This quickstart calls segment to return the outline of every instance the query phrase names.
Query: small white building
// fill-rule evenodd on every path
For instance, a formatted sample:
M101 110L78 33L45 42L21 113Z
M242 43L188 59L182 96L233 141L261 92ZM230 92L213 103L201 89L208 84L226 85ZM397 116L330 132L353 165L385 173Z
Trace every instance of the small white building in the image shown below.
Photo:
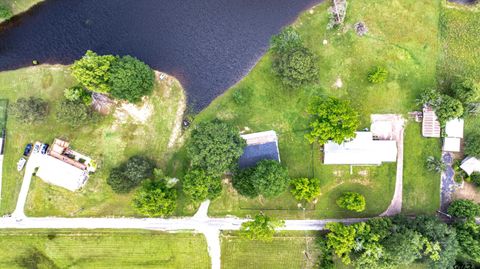
M460 168L464 170L468 175L470 175L475 172L480 172L480 160L474 157L466 157L462 162L460 166Z
M324 145L324 164L339 165L343 164L350 165L380 165L384 162L396 162L397 156L397 146L396 141L390 140L374 140L372 132L356 132L356 137L352 140L340 144L330 141Z
M460 152L461 150L461 141L463 137L464 127L464 120L462 119L455 119L448 121L445 126L445 132L446 136L444 139L443 147L443 151L450 152Z

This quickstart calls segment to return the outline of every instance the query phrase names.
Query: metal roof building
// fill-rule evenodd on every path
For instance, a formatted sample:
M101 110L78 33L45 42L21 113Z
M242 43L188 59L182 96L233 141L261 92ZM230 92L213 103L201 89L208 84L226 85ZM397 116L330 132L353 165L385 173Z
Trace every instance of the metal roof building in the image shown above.
M434 137L439 138L440 136L441 129L440 128L440 124L436 115L433 109L429 107L424 107L423 110L422 132L423 137Z
M324 164L334 164L341 165L339 164L352 165L379 165L385 162L396 162L397 154L397 148L396 141L390 140L374 140L372 132L356 132L356 136L353 140L340 144L330 141L324 145Z
M273 131L268 131L250 134L240 136L246 140L247 146L244 150L243 154L239 160L239 167L243 169L250 167L255 166L257 162L267 159L268 160L274 160L280 162L280 156L278 146L278 138L276 132L272 130Z

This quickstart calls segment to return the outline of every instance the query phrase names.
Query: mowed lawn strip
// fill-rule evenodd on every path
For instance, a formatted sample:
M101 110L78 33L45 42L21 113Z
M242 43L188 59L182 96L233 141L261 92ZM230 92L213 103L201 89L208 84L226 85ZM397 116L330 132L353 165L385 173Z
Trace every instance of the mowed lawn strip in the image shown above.
M439 209L440 203L440 174L426 170L426 157L433 156L440 159L441 153L441 144L439 139L433 138L424 138L421 134L421 124L412 122L408 124L405 131L404 148L404 165L403 188L403 203L402 212L406 214L435 214L435 211Z
M301 232L290 232L277 235L271 242L253 241L244 239L240 237L235 233L231 234L225 232L221 237L222 259L222 268L227 269L256 268L283 269L289 269L293 268L300 269L316 268L312 265L316 263L318 255L318 251L315 245L315 234L311 233L305 234Z
M58 105L63 99L64 89L75 84L68 67L60 66L40 66L0 73L0 97L8 99L11 105L19 98L32 96L41 97L49 102L49 117L43 122L31 125L19 123L14 117L8 117L7 128L7 141L5 154L2 203L0 205L0 213L5 214L13 211L24 174L16 171L16 163L21 156L25 145L37 141L51 143L55 137L59 137L71 142L71 146L76 150L91 157L98 162L97 172L91 176L83 189L77 192L71 192L45 183L37 178L33 178L26 207L27 216L103 216L107 215L128 216L135 215L131 203L132 193L124 195L115 194L105 182L111 169L135 154L145 154L156 161L163 168L175 149L167 146L173 127L178 107L184 99L183 91L178 82L170 81L157 84L153 94L148 101L153 110L149 119L144 123L134 121L128 114L116 117L114 111L109 115L101 118L96 122L75 128L59 122L55 116Z
M191 269L205 269L210 268L210 260L208 255L206 242L202 234L182 233L172 234L157 232L130 230L115 231L109 230L1 230L0 234L0 268L48 268L52 269L63 268L153 268L176 269L180 268Z
M352 175L348 166L326 166L322 164L322 154L318 145L309 145L304 136L308 126L308 116L305 111L312 97L319 95L331 95L350 101L360 114L362 129L370 126L370 113L398 113L403 114L419 108L415 101L423 89L436 86L436 66L438 54L438 22L440 10L440 1L376 1L349 1L345 31L326 30L328 19L327 9L330 4L324 3L303 14L294 24L308 47L317 54L320 73L316 84L294 89L286 89L272 71L272 56L269 52L260 60L248 76L216 100L196 117L196 121L202 121L218 118L236 125L240 130L261 131L274 129L279 134L279 146L282 163L289 168L291 177L318 177L322 185L322 193L315 205L309 205L305 213L306 218L372 216L383 212L388 206L393 195L395 176L395 164L388 164L377 167L355 167ZM209 213L213 215L235 214L243 216L262 210L283 218L305 216L288 191L277 198L268 200L248 199L238 196L230 186L225 186L226 191L222 197L213 202ZM344 191L357 191L366 196L367 210L361 214L340 210L334 201ZM376 85L367 82L367 75L376 65L388 68L389 76L385 83ZM370 30L368 36L358 37L349 26L359 21L364 21ZM235 91L242 91L248 101L243 104L236 104L234 96ZM332 86L339 78L343 84L342 89ZM437 200L428 200L429 209L435 208ZM439 187L432 190L423 190L430 197ZM435 181L434 175L426 175L426 180Z

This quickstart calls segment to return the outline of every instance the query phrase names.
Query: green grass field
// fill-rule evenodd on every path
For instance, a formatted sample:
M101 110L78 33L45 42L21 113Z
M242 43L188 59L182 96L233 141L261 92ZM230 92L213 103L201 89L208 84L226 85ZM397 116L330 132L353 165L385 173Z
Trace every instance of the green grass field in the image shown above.
M76 129L57 122L55 115L57 105L62 101L64 88L75 84L67 67L55 66L41 66L0 73L0 96L9 100L11 104L19 98L33 95L46 99L49 103L49 116L43 124L23 125L10 116L7 125L7 141L5 153L2 202L0 206L0 213L5 214L13 211L23 175L16 170L16 163L21 156L25 144L37 141L51 143L55 137L61 137L70 141L73 148L95 159L99 166L97 173L91 176L83 189L75 193L46 184L38 178L33 179L26 207L27 215L38 216L53 215L74 216L134 215L131 204L131 194L123 195L116 195L105 182L110 169L134 154L145 154L157 161L160 167L164 167L175 148L167 148L178 106L184 101L183 91L176 80L170 87L165 84L157 84L155 92L149 100L153 108L152 115L146 124L135 122L128 116L122 121L112 113L97 122Z
M222 256L222 268L227 269L255 268L284 269L303 269L316 268L312 265L316 263L318 252L315 245L315 234L294 233L290 232L275 236L272 242L251 241L240 238L234 234L223 234L221 238Z
M206 243L202 234L179 233L173 234L132 230L113 231L109 230L57 230L53 231L41 230L1 230L0 235L0 268L43 268L47 269L74 268L96 269L105 268L120 268L125 269L129 268L196 269L205 269L210 268L210 260L208 255Z
M303 138L309 120L305 110L312 96L321 95L331 95L348 100L361 114L361 128L369 127L371 113L396 113L403 114L418 109L415 100L423 89L436 86L436 67L439 47L438 36L438 23L440 11L440 1L427 1L403 0L385 1L376 0L372 1L350 1L344 30L325 30L328 20L327 3L321 4L304 14L293 24L305 41L307 46L317 54L320 67L320 75L315 85L294 89L285 89L274 75L271 68L271 54L265 54L248 76L216 100L197 117L198 121L218 118L232 123L242 129L249 128L253 131L275 130L279 135L279 145L282 162L288 167L292 177L319 177L322 183L322 193L317 204L309 206L306 217L331 217L370 216L378 214L387 208L392 197L395 179L395 165L390 164L379 167L356 167L352 176L346 166L323 166L318 146L312 146ZM227 185L225 194L211 205L210 215L236 214L245 215L262 209L280 217L293 217L304 216L289 193L268 201L246 199L238 196ZM340 193L347 190L358 191L367 197L367 210L362 214L342 211L333 203ZM367 81L367 73L376 66L385 66L389 72L389 77L385 84L373 85ZM244 105L235 104L232 94L240 90L251 91L251 99ZM365 21L370 33L364 37L356 36L351 26L358 21ZM333 85L338 78L342 79L343 87L337 90ZM437 199L424 201L430 205L437 204ZM426 179L437 182L433 175L426 175ZM328 44L323 46L323 40L327 40Z

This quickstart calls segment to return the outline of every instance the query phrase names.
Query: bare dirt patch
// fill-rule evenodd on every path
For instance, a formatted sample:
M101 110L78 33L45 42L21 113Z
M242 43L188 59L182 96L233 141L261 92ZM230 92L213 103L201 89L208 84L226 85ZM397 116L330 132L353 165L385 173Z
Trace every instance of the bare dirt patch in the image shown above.
M122 103L115 111L114 115L118 123L126 123L129 119L138 124L145 124L149 119L153 113L154 107L152 103L147 98L143 98L141 105L137 105L129 103Z
M479 188L474 185L475 184L465 182L462 188L457 189L454 194L454 199L467 199L475 201L479 203L480 203L480 192Z

